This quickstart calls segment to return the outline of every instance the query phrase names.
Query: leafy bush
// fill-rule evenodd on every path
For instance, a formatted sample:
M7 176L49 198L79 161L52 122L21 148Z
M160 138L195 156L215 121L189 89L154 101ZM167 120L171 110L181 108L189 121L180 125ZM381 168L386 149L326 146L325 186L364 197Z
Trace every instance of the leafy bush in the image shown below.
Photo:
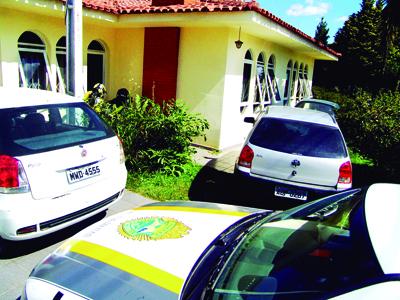
M174 101L166 102L161 106L150 99L137 96L127 105L118 107L103 101L95 105L94 108L99 115L116 131L123 142L126 159L126 163L129 170L134 171L148 172L161 171L165 173L179 176L185 170L182 166L190 162L194 149L191 144L193 138L199 136L204 136L205 130L209 128L209 124L204 118L197 114L190 114L182 101Z
M377 164L393 171L400 172L400 161L399 157L400 149L400 92L382 91L375 95L373 95L362 90L357 90L350 96L342 95L338 92L322 90L317 88L313 90L316 98L321 98L335 101L341 105L337 115L338 121L349 146L371 159Z

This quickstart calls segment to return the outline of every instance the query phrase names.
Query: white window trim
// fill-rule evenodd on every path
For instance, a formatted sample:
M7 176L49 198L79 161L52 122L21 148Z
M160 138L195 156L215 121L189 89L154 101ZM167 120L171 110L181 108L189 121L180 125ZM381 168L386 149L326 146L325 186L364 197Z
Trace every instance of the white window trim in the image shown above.
M286 74L285 72L286 78L284 90L284 94L283 97L285 101L286 99L287 104L289 103L291 92L291 88L292 84L291 83L293 74L292 76L292 74L294 69L294 65L292 60L289 60L289 61L286 66ZM289 62L291 62L291 66L289 68ZM287 91L285 94L286 86L287 84ZM287 75L288 71L289 69L289 76Z
M38 44L34 44L28 43L18 42L18 50L19 70L20 74L23 84L23 86L27 88L32 88L28 86L24 70L23 69L21 58L20 51L29 52L39 53L43 54L43 55L45 62L47 75L47 79L49 82L50 88L53 92L54 90L54 85L51 74L51 71L45 47L45 45L42 45L44 49L26 48L22 46L29 46L38 47Z
M257 60L256 65L256 89L258 89L259 100L258 98L257 100L257 93L255 93L253 103L253 113L257 113L261 111L263 108L265 104L266 82L266 76L265 61L263 62ZM262 82L260 82L260 78L258 72L258 67L262 67L264 71L264 77Z
M63 78L62 77L61 70L59 66L57 55L65 55L66 58L66 48L64 47L57 46L58 49L56 49L56 68L57 78L60 84L60 86L56 86L57 91L58 91L58 87L61 93L65 93L66 91L66 83L65 83Z
M275 62L274 60L272 64L268 62L271 59L269 59L267 64L266 77L267 87L268 91L266 93L268 100L268 104L272 104L277 102L281 99L277 100L276 97L276 93L280 94L279 93L279 90L276 78L275 69ZM274 74L274 78L271 78L269 71L272 70L273 74Z
M105 68L106 70L105 59L105 50L96 50L88 49L87 52L87 57L89 54L94 55L98 55L102 57L102 81L104 82L100 82L105 85L106 85L105 78L105 73L106 75ZM89 87L87 87L87 90L89 90ZM102 44L101 46L104 48L104 47ZM101 42L96 41L99 43ZM90 88L92 88L91 86Z
M253 59L244 58L243 61L243 69L246 63L247 64L251 66L250 73L250 75L248 83L249 84L248 91L248 96L247 101L243 101L243 99L240 99L240 110L241 114L245 114L247 109L251 104L250 98L251 84L251 76L253 72L253 66L254 62ZM243 77L242 79L242 89L241 98L243 94Z

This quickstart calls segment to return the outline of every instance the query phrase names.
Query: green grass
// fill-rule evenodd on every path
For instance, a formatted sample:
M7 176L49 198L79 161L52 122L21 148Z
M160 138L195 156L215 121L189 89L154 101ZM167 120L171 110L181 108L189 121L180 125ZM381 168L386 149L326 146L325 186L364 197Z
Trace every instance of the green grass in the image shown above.
M162 201L175 200L189 200L188 193L193 180L202 167L202 166L195 164L188 164L184 166L185 172L179 176L175 176L164 174L160 172L152 173L128 174L127 185L127 189L151 199Z
M361 154L351 149L349 149L350 158L353 165L354 164L359 165L374 166L374 164L370 159L366 158Z

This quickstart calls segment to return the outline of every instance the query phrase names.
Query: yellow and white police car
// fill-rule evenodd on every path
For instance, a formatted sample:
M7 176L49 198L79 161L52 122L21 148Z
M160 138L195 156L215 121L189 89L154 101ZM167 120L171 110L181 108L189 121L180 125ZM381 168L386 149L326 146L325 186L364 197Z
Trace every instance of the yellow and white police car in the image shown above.
M154 203L109 217L89 227L70 239L57 250L36 266L27 280L22 299L158 299L376 299L381 296L387 299L400 299L400 241L397 237L400 226L399 218L400 204L400 185L390 184L377 184L365 189L353 189L302 205L283 212L276 212L211 203L187 202Z

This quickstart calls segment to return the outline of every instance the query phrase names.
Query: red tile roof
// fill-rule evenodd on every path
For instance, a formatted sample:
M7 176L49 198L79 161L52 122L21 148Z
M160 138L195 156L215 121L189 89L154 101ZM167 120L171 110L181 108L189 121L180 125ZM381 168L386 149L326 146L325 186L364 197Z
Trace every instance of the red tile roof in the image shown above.
M274 15L268 11L259 7L259 4L255 1L247 2L244 0L192 0L187 3L189 4L178 4L162 6L156 6L152 5L152 0L82 0L83 6L90 9L99 10L115 14L135 14L158 13L179 13L202 12L222 12L245 11L252 11L256 12L287 29L324 50L337 57L341 56L341 54L317 41L312 37L308 35ZM59 0L63 2L67 0Z

